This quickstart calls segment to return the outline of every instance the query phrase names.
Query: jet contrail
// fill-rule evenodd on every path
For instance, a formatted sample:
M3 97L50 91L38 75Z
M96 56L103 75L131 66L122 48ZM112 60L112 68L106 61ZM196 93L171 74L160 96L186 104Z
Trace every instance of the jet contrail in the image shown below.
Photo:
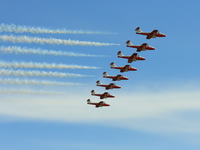
M0 94L28 94L43 95L64 95L67 93L58 92L44 91L41 90L39 91L32 90L28 89L30 90L26 89L19 89L15 90L17 89L12 89L0 88Z
M10 46L4 47L6 46L1 46L0 49L1 52L4 53L11 53L20 54L18 53L27 54L32 54L47 55L63 56L67 56L82 57L107 57L109 56L99 55L83 54L81 54L70 52L66 52L58 51L41 49L25 48L27 47L22 48L17 46Z
M51 72L41 71L34 70L32 71L17 70L9 69L0 69L0 76L7 76L11 75L18 76L35 76L50 77L61 77L59 78L64 77L92 77L92 75L87 75L77 74L67 73L53 72L49 71Z
M0 61L0 67L16 68L45 68L49 69L53 68L60 69L100 69L97 67L84 66L72 65L60 64L50 63L52 64L47 63L43 63L27 62L10 62Z
M0 32L8 32L23 33L25 32L37 34L39 33L43 33L58 34L112 34L114 33L107 32L93 31L95 32L90 31L86 31L78 30L80 31L73 30L59 29L55 30L43 28L38 27L22 26L18 26L14 24L9 25L7 24L3 24L3 22L0 26Z
M22 43L34 43L45 44L49 44L66 45L72 45L70 46L74 45L89 46L106 46L119 45L121 44L107 43L94 42L86 41L70 40L71 39L67 40L52 38L47 38L31 37L27 36L23 35L23 36L5 35L0 35L0 40L4 41L5 42Z
M28 79L20 79L4 78L0 78L0 84L7 84L14 85L12 84L25 85L38 85L53 86L73 86L82 85L86 85L88 84L74 83L60 82L45 80L36 80L30 79L32 80Z

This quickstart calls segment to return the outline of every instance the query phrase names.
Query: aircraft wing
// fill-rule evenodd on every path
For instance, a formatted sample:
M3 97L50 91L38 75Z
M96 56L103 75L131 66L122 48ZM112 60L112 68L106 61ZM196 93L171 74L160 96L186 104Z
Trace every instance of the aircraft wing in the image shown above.
M100 99L104 99L104 95L102 95L101 94Z
M106 90L113 89L113 85L115 84L111 83L106 87Z
M148 39L149 39L155 36L158 31L159 30L154 30L145 38Z
M95 106L98 107L102 107L103 101L101 101Z
M143 51L142 50L142 48L140 46L138 49L137 47L137 52Z
M106 88L106 90L108 90L112 88L112 85L110 83Z
M120 80L121 75L118 75L114 77L113 80L114 81Z
M131 58L136 59L137 53L133 53L131 56Z
M130 65L126 65L122 68L121 68L120 72L125 72L127 69L128 71L128 69Z
M101 99L107 98L107 94L109 93L105 92L100 96L100 100Z
M137 52L139 52L146 48L147 43L143 43L138 49L137 47Z
M125 72L125 69L127 68L123 67L120 71L121 72Z
M133 53L129 59L128 58L128 63L131 63L136 60L137 53Z
M128 62L128 63L132 63L134 60L133 59L129 59Z

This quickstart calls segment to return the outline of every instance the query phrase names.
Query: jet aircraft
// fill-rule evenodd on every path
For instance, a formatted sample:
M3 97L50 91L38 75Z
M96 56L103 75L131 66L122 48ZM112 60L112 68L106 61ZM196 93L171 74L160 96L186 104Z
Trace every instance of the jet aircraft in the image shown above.
M116 69L120 69L120 72L124 72L133 71L137 71L137 69L130 66L131 65L126 65L123 67L117 67L114 63L113 61L112 63L110 63L111 68Z
M158 30L154 30L151 32L144 32L139 28L141 27L137 27L136 30L135 28L136 34L146 35L147 36L146 39L149 39L159 37L166 37L166 35L162 33L159 33Z
M92 103L89 98L87 101L87 104L94 105L95 105L96 109L97 108L105 106L110 106L110 105L105 103L104 101L100 101L99 103Z
M155 50L155 48L151 46L150 46L146 43L141 44L143 45L133 45L129 39L126 43L127 48L128 47L137 48L137 52L149 50Z
M91 93L91 95L96 96L100 96L100 99L109 98L114 98L116 96L111 95L107 92L105 92L102 94L96 94L94 90L92 90Z
M101 84L101 82L98 80L97 82L96 80L97 86L105 87L106 90L117 88L122 88L120 86L116 85L113 83L107 84L109 85Z
M113 82L114 81L127 80L129 80L129 78L123 76L119 74L119 75L114 76L110 76L105 72L103 72L103 77L106 78L111 78Z
M120 50L117 54L118 56L118 58L123 58L128 59L128 63L132 63L133 61L142 60L147 60L145 58L140 56L136 53L134 53L130 56L124 56Z

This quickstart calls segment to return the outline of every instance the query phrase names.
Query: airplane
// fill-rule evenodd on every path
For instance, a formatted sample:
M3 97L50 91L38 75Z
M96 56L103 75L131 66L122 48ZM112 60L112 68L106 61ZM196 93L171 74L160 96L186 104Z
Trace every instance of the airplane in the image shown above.
M97 86L105 87L106 90L117 88L122 88L120 86L116 85L113 83L107 84L109 85L100 84L102 83L98 80L97 82L96 80Z
M112 63L110 63L111 68L116 69L120 69L120 72L124 72L133 71L137 71L137 69L130 66L131 65L126 65L123 67L117 67L114 63L113 61Z
M140 56L136 53L134 53L130 56L124 56L120 50L117 54L118 56L118 58L123 58L128 59L128 63L132 63L133 61L142 60L147 60L145 58Z
M105 72L103 72L103 77L106 78L111 78L113 82L114 81L127 80L129 80L129 78L123 76L119 74L119 75L114 76L110 76Z
M166 37L166 35L162 33L159 33L158 30L154 30L151 32L141 32L143 31L139 28L141 27L138 27L135 29L136 33L137 34L146 35L147 36L146 39L149 39L159 37Z
M92 103L89 98L87 101L87 104L94 105L95 105L96 109L97 108L105 106L110 106L110 105L105 103L104 101L100 101L99 103Z
M137 48L137 52L149 50L155 50L155 48L151 46L150 46L146 43L141 44L143 45L133 45L129 39L126 43L127 48L128 47Z
M111 95L107 92L105 92L102 94L96 94L94 90L92 90L91 93L91 95L96 96L100 96L100 99L109 98L114 98L116 96Z

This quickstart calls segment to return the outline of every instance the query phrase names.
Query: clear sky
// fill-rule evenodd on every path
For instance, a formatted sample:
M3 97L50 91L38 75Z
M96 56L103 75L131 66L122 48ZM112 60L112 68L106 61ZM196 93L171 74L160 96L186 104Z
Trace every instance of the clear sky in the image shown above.
M170 0L166 1L156 0L152 1L148 0L139 1L131 0L116 1L112 0L56 0L16 0L0 0L0 30L0 36L1 50L11 46L24 48L28 50L32 49L53 51L72 52L77 54L104 55L100 57L85 57L46 55L39 54L9 53L0 52L1 61L0 76L1 89L0 96L0 149L5 150L69 150L122 150L131 150L135 149L142 150L188 150L200 148L200 98L199 39L200 28L199 11L200 2L196 0ZM103 93L106 89L96 86L96 81L100 80L104 85L113 82L102 77L104 70L110 75L119 75L119 70L111 69L109 64L113 62L118 66L125 66L128 60L117 58L117 52L121 50L124 55L130 55L137 50L126 47L125 42L130 39L133 44L139 45L145 42L157 49L153 51L145 51L138 53L147 60L134 62L130 65L139 71L121 73L125 76L129 77L129 81L116 81L122 88L108 91L116 97L113 99L105 99L111 106L96 109L93 105L87 105L86 100L90 98L92 102L100 102L99 98L91 95L90 91L94 89L96 93ZM2 30L2 24L8 26L12 24L26 28L56 30L82 31L99 32L104 34L73 34L16 32ZM73 65L93 67L99 67L96 69L87 69L29 68L14 68L15 62L56 64ZM3 71L8 72L18 70L24 72L39 71L63 73L69 73L92 76L81 77L35 76L25 76L3 75ZM52 44L48 42L41 44L41 38L81 41L107 43L113 43L117 45L104 46ZM135 34L135 27L140 27L144 31L148 32L157 29L168 37L147 40L145 36ZM88 84L75 86L56 86L54 82ZM22 36L35 37L40 43L35 43L29 39L30 44L22 40ZM40 85L25 85L21 82L36 83ZM49 85L43 85L41 80L48 80ZM12 36L19 39L13 41L9 41ZM66 95L55 95L59 92ZM10 67L5 67L9 64L14 64ZM5 41L1 40L7 36ZM47 93L42 94L38 91Z

